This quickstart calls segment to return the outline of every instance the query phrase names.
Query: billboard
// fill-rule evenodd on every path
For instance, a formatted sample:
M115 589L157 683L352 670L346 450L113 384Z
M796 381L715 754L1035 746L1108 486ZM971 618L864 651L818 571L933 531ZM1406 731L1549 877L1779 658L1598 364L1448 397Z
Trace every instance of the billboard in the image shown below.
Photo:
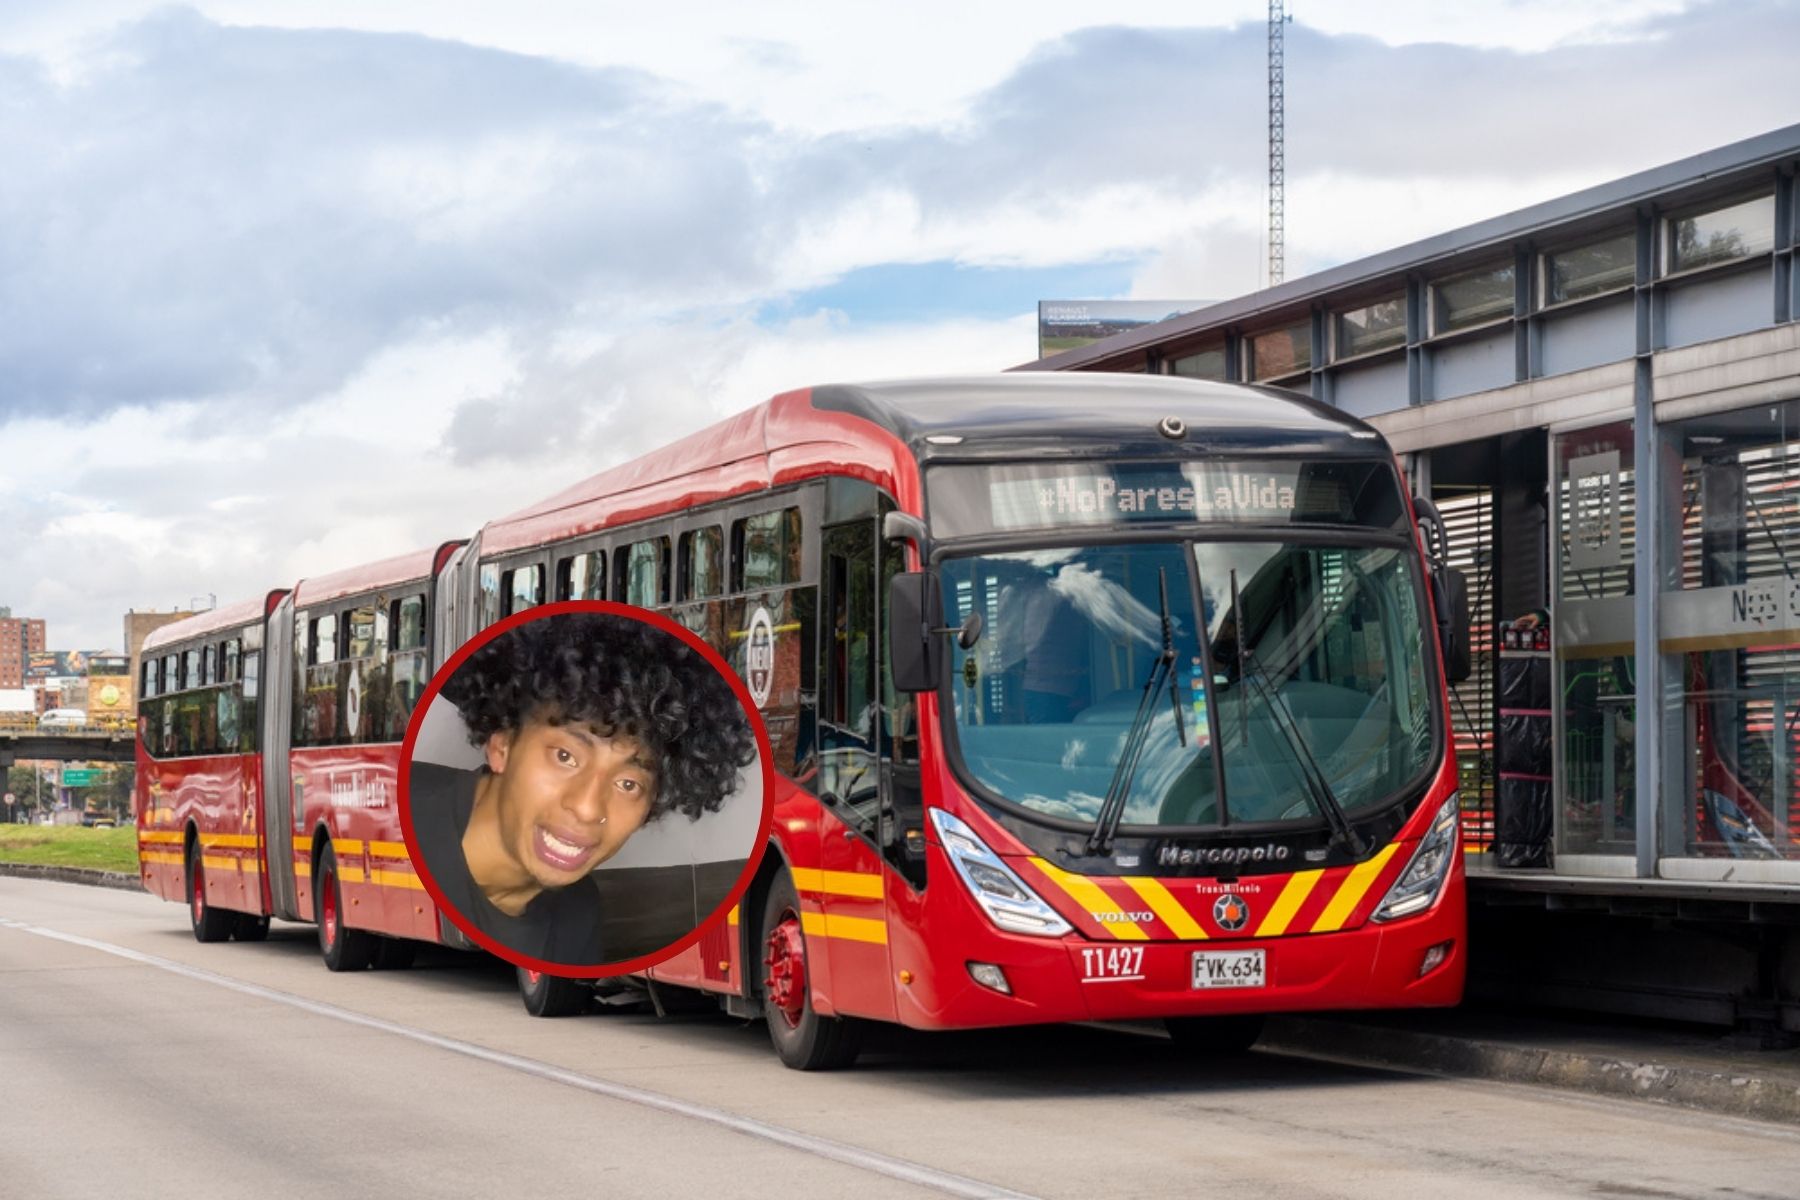
M96 675L129 675L129 660L126 656L93 651L28 651L25 676L34 679Z
M1213 301L1192 300L1047 300L1038 303L1038 358L1044 357L1089 344L1119 333L1137 329L1205 307Z

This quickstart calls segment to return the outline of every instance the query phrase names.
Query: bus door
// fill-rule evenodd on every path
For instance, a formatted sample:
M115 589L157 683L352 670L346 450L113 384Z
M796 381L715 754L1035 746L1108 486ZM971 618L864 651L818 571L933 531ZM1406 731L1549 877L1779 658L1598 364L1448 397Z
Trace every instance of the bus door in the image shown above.
M293 677L293 596L284 596L265 621L260 671L259 729L262 771L260 826L264 837L264 863L273 916L301 920L292 841L294 815L289 763ZM246 690L250 685L249 669L246 665Z
M879 850L883 770L876 669L881 642L877 635L878 531L874 518L865 518L823 528L821 543L820 666L817 728L819 756L818 793L825 808L820 830L820 871L815 879L797 871L799 890L812 893L823 911L822 933L829 952L832 1003L842 1012L895 1020L895 1007L889 963L886 892L891 874Z

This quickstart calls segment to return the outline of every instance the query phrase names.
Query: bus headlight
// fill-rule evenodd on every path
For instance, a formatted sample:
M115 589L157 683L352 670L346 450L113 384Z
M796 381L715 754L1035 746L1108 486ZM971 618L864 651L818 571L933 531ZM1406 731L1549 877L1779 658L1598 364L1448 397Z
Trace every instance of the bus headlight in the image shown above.
M1442 805L1430 829L1415 850L1407 866L1372 915L1373 921L1387 921L1424 911L1436 903L1459 846L1460 806L1458 794L1452 793Z
M1010 932L1041 936L1060 936L1071 931L1071 926L1035 893L963 821L939 808L928 810L947 855L971 896L997 926Z

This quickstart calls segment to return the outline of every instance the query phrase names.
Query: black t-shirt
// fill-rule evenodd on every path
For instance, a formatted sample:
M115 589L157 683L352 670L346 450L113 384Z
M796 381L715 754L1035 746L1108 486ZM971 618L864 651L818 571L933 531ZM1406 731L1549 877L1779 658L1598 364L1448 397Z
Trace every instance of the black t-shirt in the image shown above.
M598 892L590 879L565 888L542 891L517 918L506 914L491 904L470 875L461 844L472 813L478 781L483 772L417 762L410 767L409 800L414 835L424 861L422 865L454 910L498 943L529 957L566 965L595 965L612 961L603 951Z

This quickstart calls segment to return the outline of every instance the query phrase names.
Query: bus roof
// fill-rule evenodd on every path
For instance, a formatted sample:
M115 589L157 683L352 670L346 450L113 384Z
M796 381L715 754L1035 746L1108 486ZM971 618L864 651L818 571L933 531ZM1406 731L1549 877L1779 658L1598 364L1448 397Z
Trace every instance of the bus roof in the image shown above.
M297 607L326 602L345 596L415 581L423 581L432 576L438 549L429 549L411 552L373 563L345 569L303 580L294 589L294 602Z
M1386 455L1378 433L1356 418L1288 391L1169 377L1035 372L825 386L785 393L640 457L618 465L484 527L482 554L501 554L779 484L825 468L850 469L899 493L921 463L1044 455L1066 457L1084 443L1096 454L1167 451L1172 443L1157 431L1164 417L1179 416L1190 430L1185 444L1195 452Z
M208 610L152 630L145 638L140 653L145 655L154 650L192 638L223 630L236 629L260 623L267 611L270 596L279 595L283 589L278 589L261 599L243 601Z
M1093 451L1171 448L1158 426L1167 417L1178 417L1188 428L1183 445L1204 452L1312 455L1388 453L1377 432L1357 418L1301 395L1280 389L1163 376L1091 373L1034 373L896 381L815 388L811 397L816 408L853 413L884 428L912 448L921 461L1013 457L1041 452L1065 458L1076 445L1091 444Z

